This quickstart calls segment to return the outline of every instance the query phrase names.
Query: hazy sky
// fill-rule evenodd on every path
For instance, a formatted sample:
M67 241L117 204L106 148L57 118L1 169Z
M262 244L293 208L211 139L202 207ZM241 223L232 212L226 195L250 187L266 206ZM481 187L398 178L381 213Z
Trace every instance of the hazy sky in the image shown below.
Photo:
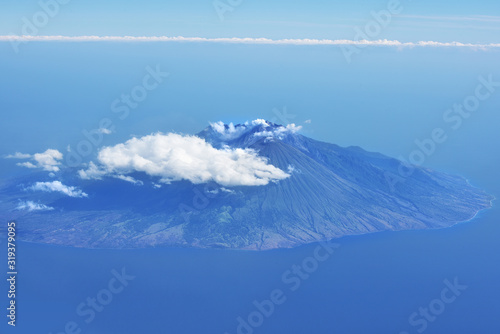
M7 1L1 0L0 35L19 35L25 32L32 36L33 29L26 28L28 21L35 24L34 35L127 35L207 37L246 37L357 39L355 27L364 31L366 25L374 20L373 14L391 9L390 1L380 0L356 0L352 1L326 0L267 1L261 0L215 0L165 1L157 0L135 1L76 1L58 0L65 3L54 7L55 0L35 0ZM392 14L387 25L374 38L396 39L402 41L430 40L443 42L452 41L475 43L500 43L500 1L494 0L462 1L434 0L394 0L393 8L398 8L397 13ZM40 10L50 14L46 21ZM47 4L44 11L40 3Z

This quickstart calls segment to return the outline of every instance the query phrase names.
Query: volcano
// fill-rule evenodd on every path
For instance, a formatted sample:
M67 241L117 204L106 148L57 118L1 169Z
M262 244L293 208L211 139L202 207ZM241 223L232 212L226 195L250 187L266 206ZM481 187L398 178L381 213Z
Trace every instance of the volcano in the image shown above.
M233 124L214 123L195 136L215 150L237 152L253 152L270 167L263 174L279 169L281 176L259 185L236 184L216 178L190 180L183 177L158 180L157 176L140 169L128 169L117 177L106 177L104 170L98 179L82 179L74 168L63 168L55 176L42 173L34 173L27 177L4 181L0 191L4 199L0 204L2 220L17 220L19 238L26 241L92 248L127 248L173 246L214 247L236 249L262 250L293 247L308 243L375 232L443 228L472 219L479 211L491 207L492 196L470 185L465 178L407 164L381 154L368 152L358 147L340 147L334 144L317 141L299 134L299 128L293 125L283 126L259 119L251 123ZM61 192L30 192L36 182L54 182L54 178L63 184L69 184L84 191L86 196L73 197ZM29 202L33 210L23 210L20 204Z

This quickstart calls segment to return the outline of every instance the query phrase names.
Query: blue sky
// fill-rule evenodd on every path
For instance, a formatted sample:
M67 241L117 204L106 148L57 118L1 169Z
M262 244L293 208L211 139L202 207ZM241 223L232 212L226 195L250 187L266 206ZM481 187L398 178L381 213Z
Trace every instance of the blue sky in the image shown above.
M38 35L116 35L147 36L230 37L307 38L355 39L354 27L363 27L373 19L370 13L388 9L388 1L374 0L339 1L300 0L296 1L233 0L230 6L228 0L220 0L219 4L224 3L228 6L221 20L214 6L214 0L195 0L187 2L173 1L77 1L73 0L65 4L61 4L56 14L38 29ZM443 42L454 41L473 43L500 43L500 3L494 0L470 1L438 1L422 0L418 1L400 0L401 13L391 17L391 22L375 37L407 41L430 40ZM0 1L2 8L0 15L0 35L20 34L24 24L23 17L32 21L35 14L41 10L39 2L34 0L28 1ZM48 3L52 0L46 0L41 3Z

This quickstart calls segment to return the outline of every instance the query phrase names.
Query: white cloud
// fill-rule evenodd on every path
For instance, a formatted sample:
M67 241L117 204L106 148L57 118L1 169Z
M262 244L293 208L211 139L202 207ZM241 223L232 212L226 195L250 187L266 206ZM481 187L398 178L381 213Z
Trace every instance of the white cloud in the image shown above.
M26 154L18 152L14 153L16 154L7 155L6 158L22 159L26 159L31 158L31 156L30 154Z
M255 127L261 125L267 127L271 125L266 121L262 119L257 119L250 122L246 122L243 124L234 125L233 123L226 124L221 121L209 124L213 130L217 132L222 140L230 140L238 138L244 134L251 130Z
M89 162L89 167L85 170L80 170L79 169L78 174L81 179L91 180L89 179L102 179L103 176L106 175L106 171L103 170L98 167L94 162Z
M54 208L52 207L47 206L43 204L32 202L34 201L23 201L25 202L20 202L18 206L15 208L18 210L26 210L31 212L32 211L47 211L54 210Z
M450 42L422 41L414 42L403 42L396 40L378 39L380 40L354 40L340 39L336 40L326 39L280 39L258 38L216 38L188 37L178 36L174 37L162 36L63 36L59 35L49 36L39 36L1 35L0 41L65 41L74 42L97 41L130 42L193 42L216 43L249 44L291 45L329 45L340 46L351 45L374 46L405 47L454 47L478 49L500 48L500 43L463 43L454 41Z
M30 162L26 162L22 163L17 163L16 165L25 167L30 168L37 168L37 166Z
M232 149L228 148L216 149L204 140L195 136L185 136L172 133L167 134L158 133L138 138L133 138L124 143L109 147L105 147L100 150L98 156L99 165L91 163L88 169L79 171L80 177L86 179L98 179L104 176L121 177L134 172L143 172L151 176L160 178L160 182L165 183L181 180L188 180L196 184L214 181L224 186L242 186L263 185L289 177L290 175L268 163L266 158L260 157L256 151L249 149Z
M143 185L143 182L139 180L134 179L133 177L119 174L117 175L112 176L116 178L130 183L138 185Z
M59 167L56 167L61 164L58 160L62 160L63 156L63 154L57 150L51 149L49 149L42 153L37 153L33 155L33 159L37 162L37 166L43 168L44 170L56 172L59 171Z
M29 168L41 168L47 171L52 172L56 172L60 170L58 166L61 165L60 161L63 157L63 154L57 150L53 149L49 149L44 152L31 155L18 152L12 155L8 155L6 158L25 159L29 159L33 160L21 163L17 163L17 165Z
M304 123L309 124L312 122L311 119L307 119L309 120L304 121Z
M222 187L218 189L208 190L206 191L209 193L214 194L218 194L219 192L234 193L235 193L235 191L224 187Z
M256 119L251 122L252 125L258 125L269 126L269 124L266 120L262 119Z
M285 126L281 126L275 127L269 130L266 130L254 133L254 136L259 137L266 137L267 139L271 139L276 138L281 139L286 135L291 133L295 133L301 130L303 126L296 126L296 125L292 123Z
M81 190L73 186L67 186L63 184L59 181L54 181L50 182L37 182L31 186L26 189L35 191L54 192L59 192L71 197L87 197L87 194Z
M100 128L96 131L99 133L104 134L110 134L113 132L110 129L106 128Z
M231 123L227 125L220 121L215 123L210 123L210 125L214 131L215 131L219 134L220 134L221 139L226 140L231 140L239 137L243 134L248 131L248 128L244 125L236 125L236 126L232 123Z

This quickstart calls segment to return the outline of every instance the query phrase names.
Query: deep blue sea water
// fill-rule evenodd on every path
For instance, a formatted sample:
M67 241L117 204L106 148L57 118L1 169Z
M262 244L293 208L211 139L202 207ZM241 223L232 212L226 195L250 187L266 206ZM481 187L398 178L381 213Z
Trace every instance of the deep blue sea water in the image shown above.
M0 155L16 152L35 153L52 147L65 152L67 144L74 146L82 139L81 129L93 129L102 117L111 117L117 126L116 132L105 139L104 144L114 144L129 138L131 134L141 135L160 130L194 133L205 127L208 121L243 121L248 119L276 117L272 109L285 107L296 117L290 120L304 125L304 135L343 145L356 145L396 157L407 156L415 148L414 139L424 139L436 127L445 127L450 137L426 161L425 166L460 174L498 198L500 194L499 165L499 93L489 100L454 133L441 118L445 110L475 91L478 76L492 74L499 79L498 53L428 49L401 50L387 49L365 50L351 66L345 63L339 51L325 48L168 44L55 44L30 43L16 56L5 43L0 45L2 53L0 91L2 112L10 114L2 125ZM425 333L500 334L500 211L495 201L493 208L482 212L473 221L442 230L387 232L336 240L340 247L293 291L282 279L283 273L313 255L317 244L288 249L259 252L171 248L128 250L100 250L78 249L18 242L18 327L9 329L6 317L0 314L0 333L63 333L68 323L74 321L84 334L188 333L237 334L238 317L247 318L256 309L252 302L269 299L273 290L280 289L287 299L253 333L342 334L419 332L407 321L412 313L440 298L446 280L468 286L436 319L429 321ZM156 90L122 123L110 111L110 102L142 81L145 66L156 64L171 72L168 82ZM75 312L79 304L107 289L113 273L123 269L135 278L87 323ZM9 177L20 172L14 161L2 160L2 177ZM6 314L6 280L0 282L0 304ZM6 242L2 239L0 261L5 258ZM312 118L310 127L302 122Z

